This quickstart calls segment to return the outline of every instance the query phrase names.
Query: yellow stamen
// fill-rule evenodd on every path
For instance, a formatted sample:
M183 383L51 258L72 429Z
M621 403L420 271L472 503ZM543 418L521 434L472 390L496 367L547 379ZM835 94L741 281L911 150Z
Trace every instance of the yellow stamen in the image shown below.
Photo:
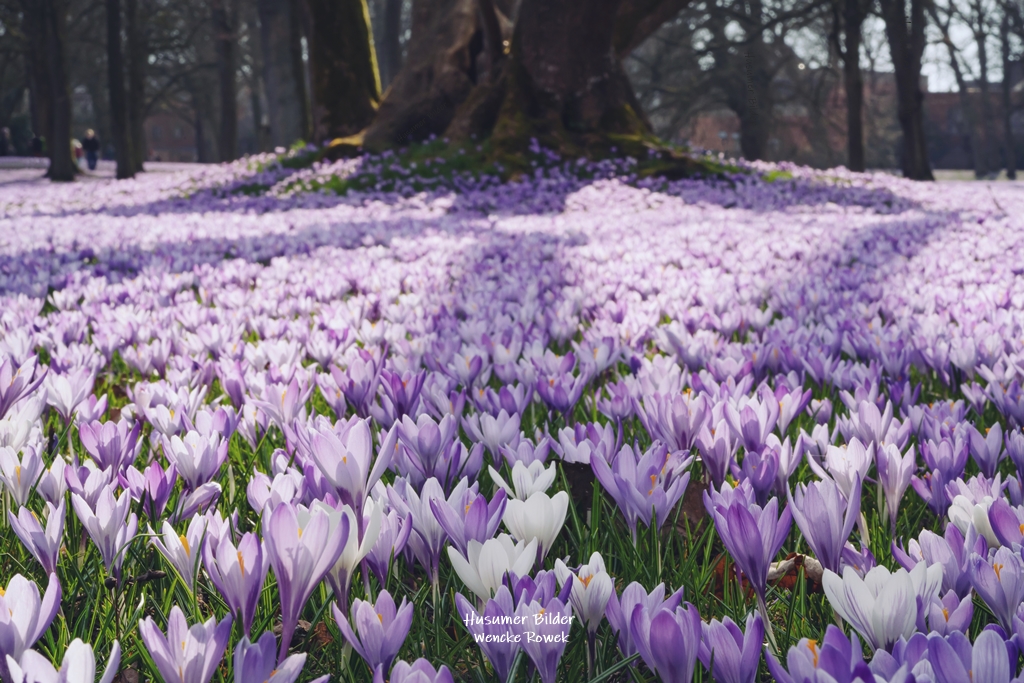
M21 471L22 469L20 465L15 467L16 476L18 484L20 485L21 481Z
M381 623L383 623L383 619L382 614L378 613L377 615L380 622Z
M242 576L245 577L245 564L243 555L240 550L237 553L237 557L241 572ZM300 533L301 536L301 530Z
M190 546L186 536L183 534L179 536L179 540L183 546L187 554L191 556Z
M810 638L807 642L808 649L812 652L813 656L813 666L817 669L819 658L819 653L817 647L817 641Z
M580 579L584 586L588 588L589 584L593 578L593 575L589 575Z
M1003 564L997 563L993 565L993 570L995 571L998 580L1001 580L1001 569L1003 568Z
M949 613L948 609L944 608L943 607L942 612L946 622L948 622L949 618Z

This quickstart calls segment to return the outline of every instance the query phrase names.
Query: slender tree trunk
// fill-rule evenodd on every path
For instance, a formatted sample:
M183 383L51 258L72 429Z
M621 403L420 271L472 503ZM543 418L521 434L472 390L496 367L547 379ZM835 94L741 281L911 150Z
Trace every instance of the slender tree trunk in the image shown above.
M292 61L295 81L298 89L301 121L301 138L307 142L313 140L313 130L312 109L307 59L303 55L303 38L306 37L307 49L309 42L308 37L311 33L311 20L304 0L290 0L292 17L291 32L291 39Z
M116 178L121 179L133 177L135 172L134 156L132 148L124 81L124 68L122 56L121 21L121 13L120 0L106 0L107 22L107 44L108 84L113 134L112 140L115 147L117 169Z
M132 145L133 161L135 172L143 172L144 162L148 157L148 152L144 129L145 113L145 71L148 59L145 37L138 14L138 0L125 0L128 58L127 62L128 86L127 100L128 124Z
M52 130L47 142L50 164L47 175L51 180L66 181L73 180L78 171L71 154L72 107L64 54L64 11L63 0L38 0L45 8L45 35L44 46L49 79L52 114Z
M22 0L22 28L27 40L27 71L33 132L38 136L48 141L52 138L53 126L53 110L49 71L45 47L46 17L46 4L37 0Z
M988 62L987 42L989 35L982 25L982 30L974 33L978 52L979 72L980 79L979 86L979 95L981 118L981 134L987 169L999 169L998 151L996 147L996 136L994 131L995 119L989 91ZM979 14L979 22L983 16Z
M304 80L301 76L301 42L299 48L298 62L300 71L296 71L292 47L293 30L298 34L298 17L293 16L291 0L259 0L258 7L260 17L263 60L263 76L270 132L270 146L275 147L287 147L304 136L303 124Z
M310 62L312 89L314 139L318 142L354 135L370 124L376 113L380 100L380 82L366 0L306 0L312 20L312 34L310 38Z
M921 90L921 64L925 43L925 0L910 0L910 17L907 16L904 0L880 0L881 8L896 78L898 95L898 117L903 134L902 163L904 177L917 180L934 180L928 156L924 127L924 94Z
M945 46L958 88L958 98L960 106L968 132L971 148L975 177L981 178L988 174L988 168L985 142L981 135L982 128L979 123L975 105L971 100L967 83L961 68L958 54L950 34L950 20L942 21L935 6L933 5L928 8L934 24L939 30L942 37L942 41Z
M1011 73L1012 67L1010 37L1010 20L1005 11L1000 28L1000 34L1003 70L1003 76L1001 85L1002 105L1002 120L1004 139L1006 177L1011 180L1016 180L1016 152L1015 141L1012 126L1012 116L1013 110Z
M387 88L394 80L402 66L402 60L400 39L401 27L402 0L384 0L383 27L381 39L378 50L382 88Z
M843 65L844 87L846 98L847 138L847 167L853 171L863 172L865 168L864 134L863 127L863 107L864 101L863 82L859 63L864 15L860 0L844 0L842 19L845 46L839 50Z
M220 100L220 133L218 143L220 161L225 162L234 160L237 156L237 107L235 75L234 32L231 12L227 5L230 0L214 0L212 10L212 20L214 25Z
M203 114L201 102L194 92L191 95L194 112L194 125L196 152L196 163L205 163L209 161L206 156L205 151L205 130L203 118Z

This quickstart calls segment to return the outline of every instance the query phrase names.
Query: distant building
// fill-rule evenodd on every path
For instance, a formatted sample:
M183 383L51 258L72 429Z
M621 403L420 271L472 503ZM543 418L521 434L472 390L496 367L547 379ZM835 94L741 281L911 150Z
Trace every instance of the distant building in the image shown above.
M144 125L147 144L149 160L156 161L193 162L197 159L194 127L182 121L180 117L164 111L158 111L147 118Z

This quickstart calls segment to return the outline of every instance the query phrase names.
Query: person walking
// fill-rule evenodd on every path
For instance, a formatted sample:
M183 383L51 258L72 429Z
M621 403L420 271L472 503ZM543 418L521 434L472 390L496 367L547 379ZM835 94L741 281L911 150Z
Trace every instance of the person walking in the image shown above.
M100 141L96 136L94 130L88 129L84 138L81 144L85 154L89 170L91 171L96 169L100 146Z

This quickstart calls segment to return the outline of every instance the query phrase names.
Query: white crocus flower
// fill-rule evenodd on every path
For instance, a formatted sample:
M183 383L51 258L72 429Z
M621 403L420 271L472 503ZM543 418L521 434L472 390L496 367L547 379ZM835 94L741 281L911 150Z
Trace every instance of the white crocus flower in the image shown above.
M525 500L509 500L502 520L513 537L519 540L527 540L536 539L539 547L538 558L541 563L557 537L564 523L569 501L568 493L560 491L551 497L542 492L534 493Z
M980 502L976 503L966 496L961 494L955 496L948 511L949 519L966 538L969 527L973 526L976 532L985 538L988 543L989 548L995 549L1001 545L994 533L988 515L989 509L995 500L991 497L985 495Z
M510 497L524 502L534 493L547 491L553 483L557 475L554 461L546 469L541 461L535 461L527 465L517 460L512 469L512 484L511 488L493 466L487 466L493 481L508 493Z
M938 595L943 576L941 564L928 565L920 561L909 573L902 568L893 573L883 566L873 567L862 580L853 567L845 566L842 578L830 570L825 570L823 577L824 591L834 610L845 620L875 649L886 649L902 637L909 639L916 631L918 604L928 605Z
M555 561L555 571L559 584L563 585L568 581L573 581L569 599L579 619L585 623L589 632L595 633L604 616L607 605L614 587L612 579L606 571L602 556L596 551L591 556L589 563L583 565L575 572L569 569L561 559Z
M489 600L501 585L506 574L511 573L519 577L526 576L532 571L536 558L537 540L533 539L528 542L521 540L516 544L508 534L499 534L496 538L490 539L484 543L474 540L469 540L467 549L468 557L463 557L454 547L448 546L448 553L456 572L470 590L483 601Z

